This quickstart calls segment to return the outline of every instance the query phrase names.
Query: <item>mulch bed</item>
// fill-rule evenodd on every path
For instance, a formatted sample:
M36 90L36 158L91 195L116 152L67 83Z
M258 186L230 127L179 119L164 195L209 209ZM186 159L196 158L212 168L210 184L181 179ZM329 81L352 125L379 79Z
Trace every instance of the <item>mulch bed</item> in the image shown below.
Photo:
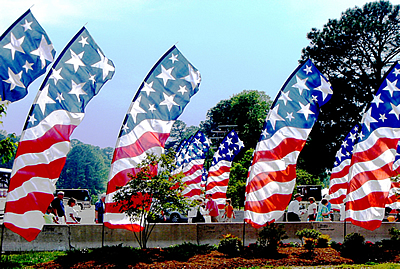
M217 251L212 251L211 253L202 255L196 255L190 258L186 261L167 260L162 249L151 249L143 250L143 254L150 258L146 263L142 262L134 264L115 264L108 262L92 260L75 262L72 265L70 261L64 263L62 259L36 265L32 268L125 268L138 268L142 269L147 268L231 268L261 266L316 266L329 265L352 264L355 262L348 258L341 257L339 252L331 248L316 248L313 252L309 252L303 248L299 247L286 247L278 249L278 253L268 258L260 258L254 257L253 253L247 251L239 257L230 257ZM400 255L396 253L389 262L400 262Z

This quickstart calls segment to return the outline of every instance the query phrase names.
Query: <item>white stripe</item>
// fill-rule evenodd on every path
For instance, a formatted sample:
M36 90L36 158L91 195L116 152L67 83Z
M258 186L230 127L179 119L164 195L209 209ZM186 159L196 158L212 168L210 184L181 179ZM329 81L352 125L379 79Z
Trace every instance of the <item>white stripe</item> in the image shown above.
M56 110L51 113L36 126L31 128L27 129L22 133L20 141L35 140L43 136L45 133L56 125L73 125L78 126L84 117L84 113L75 113L69 112L65 110Z
M292 193L296 182L296 179L294 179L288 182L280 182L272 181L262 187L262 188L252 192L247 193L246 201L252 202L250 201L252 201L256 202L265 200L272 196L273 195L279 194L288 195Z
M161 147L154 147L147 150L140 155L133 157L124 158L116 160L111 166L109 178L109 181L117 174L122 171L129 169L136 168L140 162L144 160L146 156L146 153L153 153L158 156L160 156L164 151L165 150Z
M9 212L4 213L4 222L6 223L10 223L20 228L26 229L31 228L35 228L41 230L45 222L43 217L43 213L40 211L34 210L36 211L28 211L23 214L17 214Z
M311 130L312 129L309 129L290 127L287 126L282 128L276 132L274 134L271 138L258 142L257 146L255 151L269 151L275 148L281 144L284 139L292 138L300 140L306 140Z
M363 221L382 220L384 216L384 208L376 207L370 207L366 209L358 211L348 210L346 210L346 217L355 220L359 221Z
M218 171L222 167L229 167L230 169L232 162L226 160L222 160L218 162L214 165L209 168L209 175L212 172Z
M400 128L380 127L382 128L375 129L366 140L363 141L356 144L354 148L353 155L356 153L362 152L367 150L374 146L378 139L383 138L396 139L400 138Z
M396 149L389 149L391 150L387 150L380 155L376 158L372 160L361 162L354 163L350 169L349 174L350 174L350 178L354 178L357 174L365 172L370 171L380 170L381 168L389 163L393 162L395 157L396 151Z
M8 191L7 198L7 202L11 202L16 201L22 198L27 196L29 193L36 192L51 194L52 196L56 189L55 185L58 178L54 179L51 179L39 177L32 177L31 179L25 182L20 186L9 192Z
M351 163L351 159L346 159L337 166L332 169L331 174L331 175L341 172L345 167L350 165Z
M341 189L343 188L339 189L335 192L330 194L329 195L331 199L340 197L342 195L346 195L347 193L347 189Z
M29 153L18 156L15 160L13 166L13 170L11 176L12 178L18 170L24 167L33 165L44 164L48 164L53 161L62 158L66 157L70 149L70 141L64 141L52 145L51 147L42 152L38 153Z
M207 185L211 183L209 182L220 182L224 180L229 179L230 173L231 172L225 172L223 173L218 176L212 176L208 177L207 181Z
M359 188L350 192L347 196L348 201L356 201L374 192L389 192L391 184L390 178L382 180L369 180L366 182Z
M260 213L249 211L245 211L244 214L244 218L247 219L248 219L255 223L259 225L263 225L268 222L272 220L276 220L282 217L284 211L273 211L266 213Z
M157 119L146 119L141 122L137 125L135 127L132 131L122 136L118 139L116 148L121 147L128 146L134 143L144 134L149 132L158 133L170 133L172 126L173 125L175 121L165 121Z

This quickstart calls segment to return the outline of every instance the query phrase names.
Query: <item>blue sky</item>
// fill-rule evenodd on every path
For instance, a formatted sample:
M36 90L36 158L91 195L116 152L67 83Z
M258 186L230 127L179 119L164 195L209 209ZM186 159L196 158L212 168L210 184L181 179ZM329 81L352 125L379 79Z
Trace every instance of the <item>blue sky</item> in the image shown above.
M179 119L190 125L198 125L206 116L207 111L221 100L226 99L246 89L264 91L273 99L287 78L297 66L302 48L310 44L305 35L314 27L320 29L329 19L338 18L347 9L356 6L362 6L367 2L353 0L319 1L309 0L255 1L215 0L190 1L150 0L121 0L117 1L101 0L90 0L80 1L64 0L58 1L0 0L0 34L4 32L17 18L33 5L31 11L48 34L58 54L81 27L85 25L92 36L108 58L112 60L117 68L114 78L105 85L100 92L87 106L85 118L71 136L85 143L105 147L114 147L124 117L139 86L156 61L174 44L200 72L202 76L200 90L192 99ZM10 105L1 129L20 135L27 115L43 79L44 75L29 87L27 97ZM391 4L400 4L400 0L395 0Z

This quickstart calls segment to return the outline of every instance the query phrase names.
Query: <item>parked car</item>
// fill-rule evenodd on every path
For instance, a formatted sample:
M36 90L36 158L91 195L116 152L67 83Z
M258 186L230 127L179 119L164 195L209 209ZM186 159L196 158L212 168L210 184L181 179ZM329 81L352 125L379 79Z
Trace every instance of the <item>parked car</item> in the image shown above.
M155 216L155 219L148 219L148 221L154 223L154 222L159 223L167 222L174 223L183 223L188 222L188 219L187 214L174 210L170 209L167 209L166 211L159 215Z

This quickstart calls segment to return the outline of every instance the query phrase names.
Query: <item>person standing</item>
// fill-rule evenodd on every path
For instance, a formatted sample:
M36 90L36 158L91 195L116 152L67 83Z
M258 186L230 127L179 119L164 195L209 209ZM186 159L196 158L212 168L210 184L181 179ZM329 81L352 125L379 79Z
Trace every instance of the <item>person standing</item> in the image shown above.
M300 194L296 193L294 196L294 200L293 200L289 203L288 210L288 221L301 221L300 219L300 215L303 213L300 210L300 201L302 201L302 197Z
M316 221L331 221L330 216L329 216L331 212L329 210L327 206L328 204L328 200L324 198L323 198L320 203L318 209L318 213L316 219Z
M105 203L106 194L104 193L102 194L101 194L100 198L95 204L95 223L103 223L104 221Z
M234 209L233 211L233 206L231 204L231 200L229 199L226 200L226 205L224 209L225 212L224 213L223 217L227 218L226 219L225 222L232 222L232 218L235 218Z
M76 201L74 198L70 198L68 201L68 205L66 209L66 216L67 220L66 223L69 224L79 224L80 218L79 219L78 214L76 211L73 207L76 205Z
M208 214L211 218L211 222L218 222L217 217L219 216L219 212L217 204L212 198L212 194L206 194L206 199L208 200L206 205L206 209L209 213Z
M308 218L309 221L315 221L317 212L317 206L315 202L315 198L313 197L309 197L309 199L310 205L309 205L307 210Z
M57 193L57 197L51 202L51 205L55 213L57 222L61 224L66 223L65 210L63 202L64 194L64 192L60 191Z

